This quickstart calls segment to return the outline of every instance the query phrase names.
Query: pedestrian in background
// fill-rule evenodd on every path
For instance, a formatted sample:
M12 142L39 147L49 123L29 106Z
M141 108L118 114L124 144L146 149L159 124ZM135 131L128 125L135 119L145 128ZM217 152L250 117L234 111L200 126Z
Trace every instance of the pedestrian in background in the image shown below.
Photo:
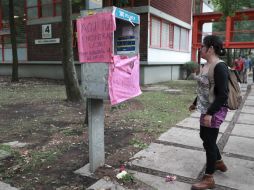
M244 66L242 57L238 57L240 58L235 59L234 63L235 65L235 69L240 77L242 83L243 79L243 68Z
M225 55L225 49L223 49L223 44L219 37L213 35L209 35L204 38L201 50L201 57L207 61L201 71L198 80L197 96L194 102L189 108L190 111L197 109L201 112L200 121L200 136L203 142L203 145L206 152L206 166L205 173L201 181L192 185L192 190L200 190L214 188L215 184L213 176L215 170L219 170L223 172L227 171L227 168L222 159L222 157L216 143L219 131L219 128L225 119L228 111L227 105L228 93L228 69L225 63L220 60L219 56ZM214 91L212 92L210 90L210 82L208 76L208 72L210 67L214 67ZM209 102L209 98L211 95L213 92L214 100L211 102Z
M248 79L248 72L250 68L250 57L249 56L245 58L244 57L244 62L243 77L243 83L247 83Z
M253 68L252 63L252 59L251 54L248 55L249 67L249 72L252 72L252 66Z

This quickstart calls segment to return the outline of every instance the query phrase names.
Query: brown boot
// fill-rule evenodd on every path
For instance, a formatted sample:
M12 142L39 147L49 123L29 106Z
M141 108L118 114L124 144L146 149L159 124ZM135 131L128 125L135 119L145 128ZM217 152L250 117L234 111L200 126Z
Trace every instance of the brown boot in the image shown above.
M216 170L220 170L222 172L226 172L227 170L227 168L223 161L224 160L218 160L217 162L216 160L215 168Z
M214 183L213 175L205 174L200 182L193 184L191 189L194 190L198 190L213 189L215 186L215 181Z

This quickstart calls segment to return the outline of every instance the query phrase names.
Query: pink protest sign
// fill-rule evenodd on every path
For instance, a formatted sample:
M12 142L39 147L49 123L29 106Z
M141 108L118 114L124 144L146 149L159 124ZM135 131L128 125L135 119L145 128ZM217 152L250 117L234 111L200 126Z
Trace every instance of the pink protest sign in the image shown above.
M140 89L139 82L139 56L136 56L131 58L118 56L114 56L114 63L110 64L108 81L109 89L109 93L111 104L114 105L123 101L130 99L139 95L142 93Z
M112 58L113 52L112 48L113 32L116 29L115 18L111 13L98 13L91 16L84 17L77 20L78 47L79 57L79 62L112 62Z

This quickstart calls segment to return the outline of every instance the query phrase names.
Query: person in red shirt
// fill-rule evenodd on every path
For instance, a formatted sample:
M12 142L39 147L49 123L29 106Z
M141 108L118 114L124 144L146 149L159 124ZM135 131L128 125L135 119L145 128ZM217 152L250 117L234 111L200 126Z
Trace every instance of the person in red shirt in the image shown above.
M240 59L235 59L234 63L235 65L235 69L238 73L240 77L241 81L243 81L243 73L244 61L242 57L238 58Z

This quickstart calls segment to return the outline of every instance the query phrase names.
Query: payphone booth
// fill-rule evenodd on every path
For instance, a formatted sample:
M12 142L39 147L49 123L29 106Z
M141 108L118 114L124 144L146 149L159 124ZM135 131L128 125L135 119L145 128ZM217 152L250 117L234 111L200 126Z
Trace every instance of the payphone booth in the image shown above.
M94 172L98 167L103 165L105 161L104 144L104 117L103 100L109 100L112 105L114 105L137 96L141 94L139 83L139 53L140 31L140 19L139 15L133 13L116 7L108 7L100 9L81 11L81 18L77 19L78 46L79 54L79 58L81 65L81 76L82 88L84 95L87 99L88 103L88 115L89 137L89 167L91 172Z

